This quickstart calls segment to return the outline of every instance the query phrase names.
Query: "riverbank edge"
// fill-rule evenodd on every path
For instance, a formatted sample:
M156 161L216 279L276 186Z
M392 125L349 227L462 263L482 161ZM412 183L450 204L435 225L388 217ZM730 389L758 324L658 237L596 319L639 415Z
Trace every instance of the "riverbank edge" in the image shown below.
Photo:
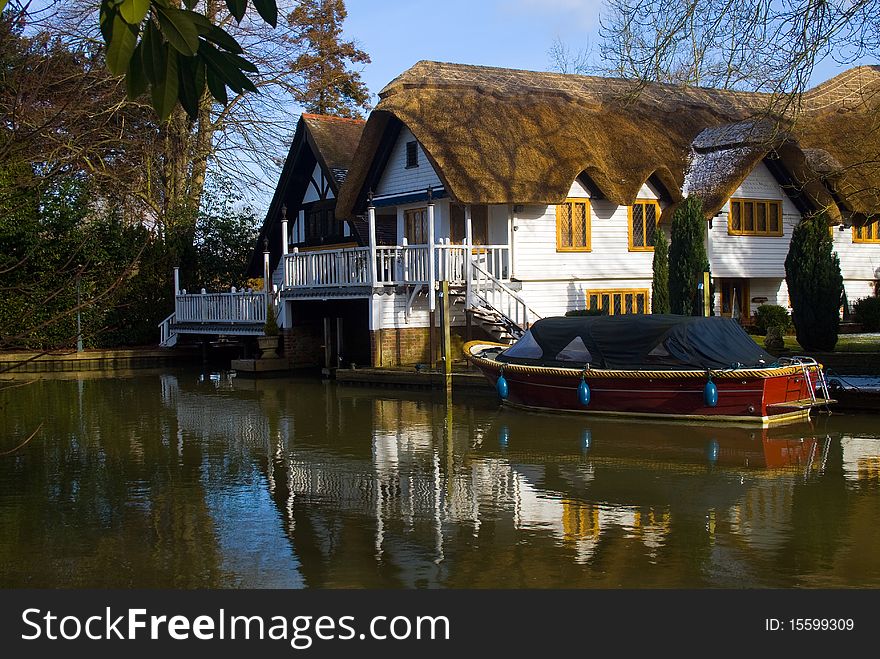
M14 352L0 353L0 373L37 373L150 368L173 365L199 359L202 353L197 345L192 347L160 348L89 349L79 352L73 350L67 351L35 352Z

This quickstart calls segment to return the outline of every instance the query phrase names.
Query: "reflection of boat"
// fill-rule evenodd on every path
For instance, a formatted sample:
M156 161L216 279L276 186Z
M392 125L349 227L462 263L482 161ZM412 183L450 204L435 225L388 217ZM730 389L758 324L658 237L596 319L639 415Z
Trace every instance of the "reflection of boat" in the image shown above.
M627 315L604 317L557 317L540 320L513 346L475 341L465 344L465 354L497 388L504 402L532 409L754 423L766 425L807 419L812 408L829 404L820 364L809 358L795 357L777 360L759 348L735 321L724 317L703 318L662 315Z
M588 425L567 418L551 417L547 415L514 415L503 411L493 424L499 443L508 455L525 450L531 454L538 446L552 448L559 444L559 448L571 452L576 444L595 461L664 464L698 464L760 469L811 469L819 466L827 447L827 435L816 432L808 423L779 427L746 428L728 424L685 424L644 420L591 419Z

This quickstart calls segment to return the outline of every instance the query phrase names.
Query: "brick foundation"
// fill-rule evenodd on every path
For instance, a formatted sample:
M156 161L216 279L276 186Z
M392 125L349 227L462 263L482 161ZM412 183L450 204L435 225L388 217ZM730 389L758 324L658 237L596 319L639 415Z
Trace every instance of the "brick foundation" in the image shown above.
M387 328L370 332L371 358L373 367L401 366L419 364L430 364L430 328ZM466 331L466 327L452 327L451 332L452 349L455 362L464 359L461 349ZM440 345L440 335L439 328L435 328L435 349L438 354L434 357L439 359ZM473 328L474 338L482 338L486 334L479 328Z
M284 356L290 360L290 367L295 368L322 366L324 361L323 350L323 339L319 332L320 328L315 326L300 326L282 330Z

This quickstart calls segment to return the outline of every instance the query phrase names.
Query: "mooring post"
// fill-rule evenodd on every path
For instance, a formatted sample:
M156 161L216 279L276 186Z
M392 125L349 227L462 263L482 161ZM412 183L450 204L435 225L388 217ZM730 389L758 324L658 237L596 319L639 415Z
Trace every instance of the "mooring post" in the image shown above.
M711 314L711 301L710 278L710 272L703 272L702 286L703 290L703 315L708 318Z
M441 306L440 304L442 328L442 350L444 365L444 373L447 398L451 397L452 379L452 363L453 359L451 343L450 320L449 295L449 285L448 280L444 279L440 283Z

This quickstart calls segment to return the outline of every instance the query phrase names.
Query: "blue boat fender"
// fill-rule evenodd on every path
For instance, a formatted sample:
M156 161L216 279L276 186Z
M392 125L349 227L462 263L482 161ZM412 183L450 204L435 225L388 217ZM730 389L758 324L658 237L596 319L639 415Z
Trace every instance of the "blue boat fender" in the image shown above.
M503 367L500 374L496 382L496 390L499 396L502 400L506 400L509 395L509 385L505 377L504 378Z
M704 388L704 401L707 407L714 407L717 405L719 396L717 387L713 381L710 374Z
M577 391L578 395L578 399L581 405L585 407L590 404L591 395L591 391L589 386L585 379L586 378L582 378Z

